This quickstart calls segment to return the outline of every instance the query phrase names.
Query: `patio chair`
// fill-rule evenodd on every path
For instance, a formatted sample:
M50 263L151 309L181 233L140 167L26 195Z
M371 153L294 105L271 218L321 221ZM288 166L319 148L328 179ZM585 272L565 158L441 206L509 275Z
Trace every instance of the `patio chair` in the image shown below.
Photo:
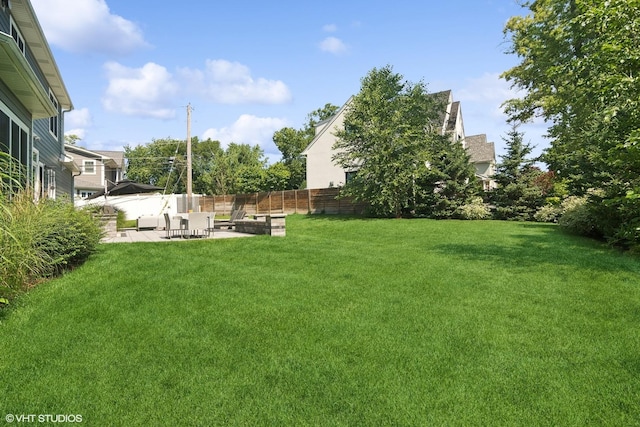
M221 229L223 226L227 229L231 229L235 227L235 221L242 219L247 213L243 210L232 210L230 219L216 220L214 223L214 228Z
M183 234L182 221L183 218L180 216L170 216L167 212L164 215L165 220L165 224L166 238L169 239L174 236Z
M194 213L189 213L186 219L185 223L185 227L183 237L199 237L210 236L211 222L216 213L208 212L196 212Z

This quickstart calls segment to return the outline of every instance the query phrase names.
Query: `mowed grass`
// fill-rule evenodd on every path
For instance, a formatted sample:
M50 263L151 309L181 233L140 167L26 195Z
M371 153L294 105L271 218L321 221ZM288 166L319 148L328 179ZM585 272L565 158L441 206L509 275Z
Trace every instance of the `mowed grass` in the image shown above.
M640 425L640 260L609 249L593 241L564 235L552 225L484 221L372 220L325 217L288 216L286 238L262 236L244 239L101 245L99 253L84 266L31 292L3 317L0 332L0 414L81 414L85 425L143 426L156 425L311 425L318 426L531 425L568 426L601 425Z

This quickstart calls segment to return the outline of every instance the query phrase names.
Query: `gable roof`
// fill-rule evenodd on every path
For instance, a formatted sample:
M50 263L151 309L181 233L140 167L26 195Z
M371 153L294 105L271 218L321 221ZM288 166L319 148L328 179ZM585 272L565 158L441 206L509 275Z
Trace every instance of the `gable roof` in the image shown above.
M95 150L95 153L97 153L105 157L111 158L117 165L118 168L123 168L125 163L124 152L125 151L111 151L99 150Z
M92 158L103 161L108 167L122 169L124 165L124 152L116 151L94 151L71 144L65 144L65 153L75 153L82 156Z
M480 135L466 136L465 141L466 149L471 158L470 159L471 163L495 163L495 144L492 142L487 142L486 134L478 134Z
M312 140L309 144L301 153L301 155L307 155L308 152L312 147L329 129L333 129L332 125L343 113L351 102L354 96L351 96L339 110L331 117L327 119L316 124L316 134Z

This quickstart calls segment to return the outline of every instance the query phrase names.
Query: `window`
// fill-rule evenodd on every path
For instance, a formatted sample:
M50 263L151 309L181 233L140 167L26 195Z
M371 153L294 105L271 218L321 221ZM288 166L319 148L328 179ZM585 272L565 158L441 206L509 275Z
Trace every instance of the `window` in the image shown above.
M33 182L34 196L35 200L39 200L46 195L45 191L46 189L44 184L45 176L44 170L45 170L44 164L40 162L40 158L38 150L34 148L32 152L32 176Z
M12 18L11 21L11 34L12 38L13 38L22 54L25 55L25 44L24 39L21 34L14 22Z
M11 156L9 168L10 166L11 175L23 185L28 184L31 172L32 159L30 153L32 148L28 128L18 117L14 115L7 106L0 101L0 151L8 154Z
M85 174L95 174L96 172L95 164L95 160L84 160L83 163L83 168L82 172Z
M49 129L51 134L57 138L58 137L59 121L59 105L57 100L53 93L50 90L49 95L50 99L55 108L56 112L56 115L51 117L50 120L50 127Z
M52 169L47 169L47 196L52 199L56 199L56 171Z
M345 182L348 183L352 181L356 175L357 173L357 171L349 171L345 172Z

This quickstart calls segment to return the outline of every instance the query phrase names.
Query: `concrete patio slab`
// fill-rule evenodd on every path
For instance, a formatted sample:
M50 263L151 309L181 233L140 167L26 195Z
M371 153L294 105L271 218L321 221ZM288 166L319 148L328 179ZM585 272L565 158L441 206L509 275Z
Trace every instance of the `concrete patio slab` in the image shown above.
M101 243L121 243L144 242L173 242L193 240L197 239L201 240L206 239L204 240L231 238L248 237L254 236L253 234L241 233L231 230L216 230L210 236L190 239L178 237L174 237L170 239L166 239L166 232L163 230L145 230L127 229L117 231L115 235L109 236L102 239Z

